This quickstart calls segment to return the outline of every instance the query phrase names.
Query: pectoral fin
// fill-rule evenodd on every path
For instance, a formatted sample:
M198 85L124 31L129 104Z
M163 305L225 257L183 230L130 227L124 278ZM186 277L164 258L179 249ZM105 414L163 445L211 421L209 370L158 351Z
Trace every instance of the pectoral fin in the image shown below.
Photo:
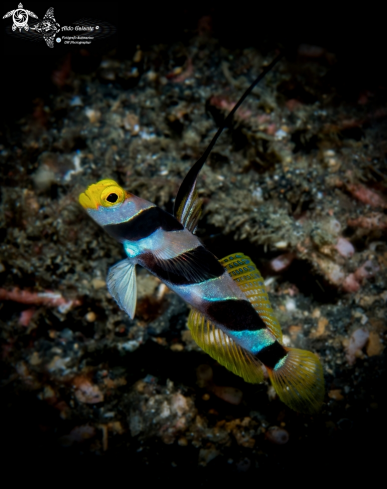
M200 347L219 363L235 374L242 377L246 382L255 383L261 383L264 379L263 371L259 362L248 352L243 349L221 330L205 318L201 313L194 309L192 309L189 315L188 322L188 326L191 332L193 338Z
M124 259L109 269L107 280L107 286L110 293L121 309L127 313L132 320L135 314L137 295L135 265L128 259Z

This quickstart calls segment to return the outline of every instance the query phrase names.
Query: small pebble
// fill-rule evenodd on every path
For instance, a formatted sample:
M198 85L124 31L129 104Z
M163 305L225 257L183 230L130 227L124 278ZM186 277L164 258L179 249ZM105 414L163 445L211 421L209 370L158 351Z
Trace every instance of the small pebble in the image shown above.
M346 348L346 358L349 365L353 365L364 347L367 343L370 334L369 331L363 328L359 328L353 332L349 340L349 344Z
M123 122L123 124L126 130L130 132L133 136L138 134L140 131L139 119L137 115L133 113L129 113L124 117Z
M282 445L286 444L289 440L289 433L285 429L274 426L268 429L265 434L265 438L273 444Z
M313 310L312 314L312 318L319 318L321 315L321 311L317 308Z
M291 337L293 339L297 338L297 337L302 330L302 326L298 325L293 325L289 327L289 330L288 330Z
M95 278L91 280L91 284L94 289L97 290L101 288L106 286L106 282L104 280L97 278Z
M126 342L118 344L118 348L126 351L131 352L135 351L140 345L139 341L131 340Z
M275 247L279 249L284 249L288 247L288 242L286 241L279 241L274 244Z
M79 402L89 404L94 404L102 402L105 399L103 394L97 385L93 384L87 379L81 376L74 379L74 384L76 388L74 392L76 398Z
M90 108L86 108L85 110L85 114L88 118L90 123L93 124L99 121L101 117L101 112L98 110L97 110Z
M213 372L212 368L208 365L202 364L201 366L200 364L196 371L198 382L198 383L202 383L205 384L212 381L213 376Z
M38 352L36 351L35 350L31 356L29 361L30 365L34 366L39 365L42 361Z
M86 321L90 322L94 322L95 321L97 316L96 315L93 311L91 311L87 313L85 317Z
M241 403L243 395L242 391L236 388L227 386L217 386L213 385L212 390L216 396L229 403L234 405L238 405Z
M347 239L343 238L339 238L337 243L335 247L341 256L347 258L352 257L355 252L355 250L353 246Z
M141 61L142 57L142 53L141 49L138 49L135 53L133 58L133 62L135 63L139 63Z
M71 99L70 104L70 106L76 107L77 106L83 106L83 103L80 97L79 96L75 96Z
M247 457L237 463L236 466L238 471L241 472L245 472L250 469L251 465L251 461Z
M268 387L267 394L270 401L272 401L277 398L277 394L273 386L269 385Z
M339 401L343 400L344 398L344 397L341 392L341 389L333 389L328 392L328 397L334 400Z
M287 268L292 262L295 256L291 253L286 253L288 254L284 254L280 255L271 261L270 264L272 269L277 272L281 271ZM283 247L286 247L284 242L280 242L275 245L278 248L282 247L283 243Z
M320 317L318 320L317 327L314 331L312 331L310 336L313 338L316 338L322 336L326 333L326 327L327 327L329 323L328 319L324 317Z
M212 445L208 448L201 448L199 452L199 465L204 466L205 466L211 461L219 455L219 451Z
M378 333L374 332L370 332L368 341L366 349L366 352L368 356L375 356L380 355L383 351L385 347L382 342Z
M295 311L297 308L296 303L294 299L288 298L286 301L285 306L287 311Z

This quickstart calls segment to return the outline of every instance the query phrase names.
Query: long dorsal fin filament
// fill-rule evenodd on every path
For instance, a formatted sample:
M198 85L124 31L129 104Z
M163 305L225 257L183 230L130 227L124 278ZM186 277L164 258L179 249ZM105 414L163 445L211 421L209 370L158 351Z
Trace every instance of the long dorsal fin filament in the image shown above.
M268 64L250 86L246 90L227 116L202 155L191 168L181 184L175 200L174 209L174 216L183 224L189 221L188 214L198 215L198 210L194 212L195 206L194 202L197 200L196 189L196 183L200 171L207 159L221 133L230 123L236 111L253 89L277 63L283 56L281 52L270 64ZM193 221L194 229L196 229L197 224L200 215Z

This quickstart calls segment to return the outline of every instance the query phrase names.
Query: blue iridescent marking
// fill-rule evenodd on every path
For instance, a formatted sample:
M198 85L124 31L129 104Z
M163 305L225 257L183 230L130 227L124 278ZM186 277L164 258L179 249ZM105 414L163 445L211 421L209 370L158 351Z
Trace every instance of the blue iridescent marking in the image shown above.
M217 302L231 300L236 300L238 299L234 296L216 297L208 297L204 296L203 299L204 300L210 302ZM215 278L215 279L216 280L218 277ZM212 280L214 279L209 279ZM209 281L208 279L207 281Z
M133 258L141 254L146 250L155 250L158 248L158 244L162 246L164 242L164 237L165 233L162 229L158 229L150 235L144 238L140 239L136 241L124 241L123 245L126 253L128 257Z
M245 330L236 332L237 331L227 332L231 337L243 347L253 354L256 354L276 341L269 331L261 329L254 331Z
M125 252L129 258L133 258L137 256L142 253L142 249L141 246L139 246L138 242L131 242L125 241L123 244Z
M276 363L276 364L274 368L275 371L279 369L285 364L287 356L286 356L282 358Z

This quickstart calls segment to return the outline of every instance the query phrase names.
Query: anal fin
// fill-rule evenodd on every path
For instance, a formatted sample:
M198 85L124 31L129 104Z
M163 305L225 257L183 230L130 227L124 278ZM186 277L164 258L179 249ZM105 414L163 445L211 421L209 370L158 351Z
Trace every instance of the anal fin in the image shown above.
M220 260L219 261L228 272L231 277L245 294L247 298L262 319L269 330L279 342L282 342L282 332L281 327L275 316L268 297L263 278L255 265L250 258L241 253L235 253Z
M221 330L205 318L199 311L192 309L188 318L188 326L191 332L193 338L200 347L220 364L237 375L242 377L246 382L255 383L261 383L264 379L264 375L260 363L248 352L243 349Z

